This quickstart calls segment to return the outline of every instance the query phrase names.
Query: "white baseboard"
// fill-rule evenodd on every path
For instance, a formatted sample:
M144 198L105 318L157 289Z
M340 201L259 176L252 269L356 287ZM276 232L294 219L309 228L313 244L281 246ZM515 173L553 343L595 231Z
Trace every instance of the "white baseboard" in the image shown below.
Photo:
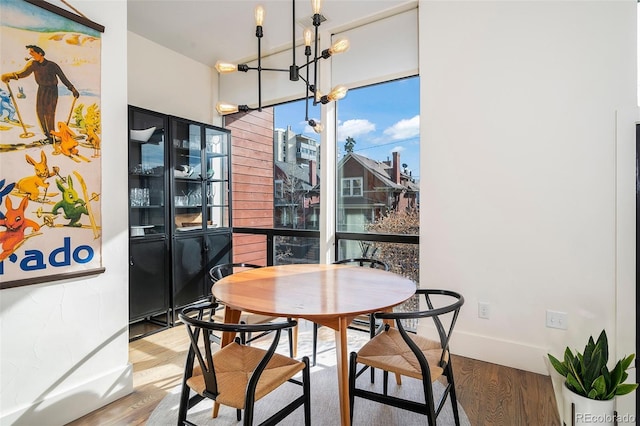
M8 413L1 413L0 418L0 425L62 425L68 423L133 392L133 369L131 364L127 364L121 368L117 368L62 392L47 395L32 404L23 406Z
M549 368L547 360L547 349L517 342L498 339L488 336L456 330L453 334L450 344L452 354L514 368L545 375L549 375ZM419 334L424 335L437 340L434 328L419 326Z
M503 340L481 335L469 333L462 331L456 331L451 342L451 349L454 354L518 369L545 375L549 375L549 371L545 360L547 356L547 349L540 347L512 341Z

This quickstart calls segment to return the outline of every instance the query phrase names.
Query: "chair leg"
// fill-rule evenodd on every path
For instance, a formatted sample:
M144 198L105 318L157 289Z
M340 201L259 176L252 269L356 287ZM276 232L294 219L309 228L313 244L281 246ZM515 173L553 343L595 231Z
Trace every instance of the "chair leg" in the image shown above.
M303 385L304 401L304 410L305 426L311 426L311 403L310 380L310 371L309 360L306 356L302 359L305 364L305 367L302 372Z
M248 335L244 332L240 332L240 343L243 345L247 345L247 341L251 339L251 333L248 333ZM243 321L240 321L239 324L247 324Z
M191 390L187 384L187 380L192 376L195 354L192 348L190 348L187 357L185 364L185 368L183 376L182 385L179 408L178 419L177 426L183 426L185 423L189 406L189 398Z
M399 373L395 373L396 381L396 383L399 387L402 383L401 378L401 376Z
M375 325L375 317L373 313L371 313L370 315L369 313L370 331L370 339L372 339L375 335L376 328ZM370 367L370 378L371 384L375 384L375 369L372 367Z
M350 358L349 377L349 396L350 418L350 423L353 424L353 419L355 392L356 371L357 365L357 355L355 352L351 352Z
M316 367L317 355L317 337L319 325L316 323L314 323L313 334L313 356L312 365Z
M219 403L216 401L214 401L212 411L212 418L217 418L219 413L220 403Z
M451 363L451 359L450 358L445 369L445 374L450 384L450 388L449 393L450 397L450 401L452 405L452 409L454 416L455 425L458 426L460 425L460 422L458 409L457 398L455 388L453 370Z
M189 401L190 388L183 382L182 388L179 407L178 419L177 426L183 426L186 419Z
M388 371L384 370L383 373L383 393L385 396L388 395Z
M295 327L291 328L288 329L289 347L290 353L290 357L293 358L297 358L298 326L297 324ZM290 319L292 318L287 318Z
M293 344L292 345L291 355L292 359L297 357L298 337L298 333L299 329L297 324L296 326L291 329L288 329L291 331Z

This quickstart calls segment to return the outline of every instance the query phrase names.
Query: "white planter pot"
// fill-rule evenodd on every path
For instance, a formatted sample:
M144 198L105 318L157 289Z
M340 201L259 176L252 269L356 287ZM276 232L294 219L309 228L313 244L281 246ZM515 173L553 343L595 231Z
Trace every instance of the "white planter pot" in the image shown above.
M577 394L568 389L565 384L562 389L562 393L564 402L564 413L563 420L566 426L592 426L596 425L603 426L615 426L615 399L607 400L603 401L590 399ZM572 419L572 412L576 414ZM576 409L572 410L573 406Z

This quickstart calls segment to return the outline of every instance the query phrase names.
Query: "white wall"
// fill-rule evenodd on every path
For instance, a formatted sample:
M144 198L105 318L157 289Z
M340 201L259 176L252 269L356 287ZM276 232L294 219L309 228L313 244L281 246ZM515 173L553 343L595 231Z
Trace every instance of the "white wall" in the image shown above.
M632 195L635 165L633 144L636 101L636 1L527 2L482 1L462 2L420 1L421 137L421 286L446 287L461 291L466 299L452 348L462 355L548 375L544 360L548 351L560 356L567 345L582 350L588 337L606 329L612 346L611 358L635 351L635 306L618 302L635 298L634 232ZM545 309L567 312L569 320L568 331L545 328ZM477 301L490 302L491 318L486 320L477 319Z
M128 104L159 112L210 124L221 126L221 118L214 109L217 101L217 91L214 99L213 88L218 86L218 74L214 69L193 60L157 44L134 33L128 32L128 79L129 83L128 98Z
M61 425L79 417L132 391L132 371L128 359L128 268L127 175L120 172L127 157L127 114L126 1L75 1L73 5L90 19L104 25L106 29L102 37L102 95L101 102L102 124L102 193L103 207L122 214L103 215L102 228L103 237L102 260L107 272L93 277L6 289L0 292L0 425Z

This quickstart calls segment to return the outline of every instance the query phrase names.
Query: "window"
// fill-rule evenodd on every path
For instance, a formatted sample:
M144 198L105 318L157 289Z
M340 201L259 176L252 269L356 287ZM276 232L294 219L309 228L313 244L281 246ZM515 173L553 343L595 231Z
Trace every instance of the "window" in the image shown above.
M284 195L283 182L282 180L276 180L274 183L274 197L277 199L282 199Z
M342 178L342 188L341 193L343 197L359 197L363 195L362 190L362 184L363 180L362 176L357 178Z
M390 234L419 235L419 166L420 150L419 127L419 77L411 77L403 79L350 90L347 96L339 102L337 121L339 125L337 141L337 174L336 230L345 233ZM387 262L393 271L418 281L418 245L397 242L363 241L343 237L338 240L338 258L371 257ZM370 99L384 99L384 103L371 103Z

